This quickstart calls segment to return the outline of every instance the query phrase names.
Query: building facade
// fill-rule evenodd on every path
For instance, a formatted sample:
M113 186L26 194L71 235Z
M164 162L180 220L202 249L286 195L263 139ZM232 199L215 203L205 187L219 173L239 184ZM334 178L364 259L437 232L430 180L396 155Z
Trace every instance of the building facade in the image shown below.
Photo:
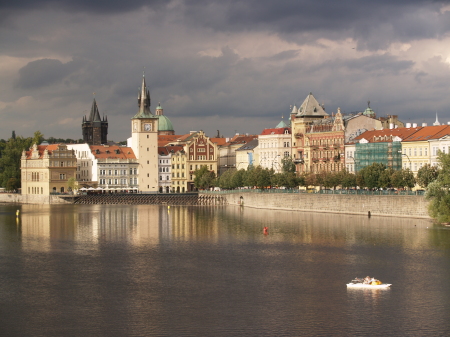
M260 163L259 164L262 168L273 169L277 173L282 173L282 160L283 158L292 156L292 150L291 143L292 141L291 128L282 121L275 128L269 129L265 129L258 137L258 145L257 150L259 154Z
M28 151L23 151L21 158L21 178L22 194L35 194L48 195L52 193L64 193L69 192L69 178L76 178L77 161L73 150L68 149L65 144L39 145L34 144L32 148Z

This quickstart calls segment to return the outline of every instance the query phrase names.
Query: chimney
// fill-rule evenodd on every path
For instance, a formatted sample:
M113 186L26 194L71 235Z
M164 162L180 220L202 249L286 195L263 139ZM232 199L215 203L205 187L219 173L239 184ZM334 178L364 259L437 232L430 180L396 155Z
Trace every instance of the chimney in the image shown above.
M422 123L422 127L426 127L427 125L427 123ZM449 123L450 125L450 122Z
M394 129L394 124L392 123L389 124L389 129Z
M406 123L406 128L411 128L411 123Z
M416 128L417 127L417 123L413 123L412 126L414 128Z

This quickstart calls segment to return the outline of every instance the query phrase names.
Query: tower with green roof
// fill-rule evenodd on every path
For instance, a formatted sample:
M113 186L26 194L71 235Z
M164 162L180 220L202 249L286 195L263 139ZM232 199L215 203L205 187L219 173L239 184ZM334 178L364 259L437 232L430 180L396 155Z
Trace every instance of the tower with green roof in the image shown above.
M163 109L160 103L159 102L155 112L157 118L158 117L159 118L158 129L158 135L173 135L175 134L174 129L172 123L168 117L163 114Z

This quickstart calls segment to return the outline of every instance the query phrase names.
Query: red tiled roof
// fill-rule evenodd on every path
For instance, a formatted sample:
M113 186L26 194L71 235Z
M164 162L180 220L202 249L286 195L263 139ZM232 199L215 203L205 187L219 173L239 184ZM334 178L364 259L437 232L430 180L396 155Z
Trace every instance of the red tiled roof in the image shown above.
M219 146L224 145L227 141L225 140L227 139L222 137L220 138L210 138L210 141L213 143L217 144Z
M221 145L224 146L228 146L233 145L240 144L242 145L247 143L254 139L258 139L258 135L235 135L232 139Z
M106 159L104 158L113 159L137 159L132 149L128 147L123 147L115 145L108 146L102 145L91 145L90 148L93 155L98 159Z
M404 142L419 141L427 141L431 139L437 139L449 134L450 134L450 126L446 125L441 125L439 126L428 126L424 127L420 130L404 139L403 140Z
M54 150L58 149L58 148L60 144L51 144L49 145L38 145L37 147L40 159L42 158L45 150L47 149L48 153L51 154ZM28 151L26 151L26 159L31 159L32 148Z
M356 142L362 139L366 139L370 142L384 142L388 141L388 142L392 141L391 137L392 138L398 137L403 140L412 135L423 128L422 127L418 127L414 128L399 128L393 129L371 130L367 131L353 139ZM390 138L387 140L378 139L380 137L384 137L386 136Z
M262 135L280 134L284 134L287 129L289 134L291 133L291 128L287 127L284 128L274 128L264 129L261 134Z
M158 154L161 155L167 155L171 152L175 153L179 151L183 150L183 146L161 146L163 147L158 147Z

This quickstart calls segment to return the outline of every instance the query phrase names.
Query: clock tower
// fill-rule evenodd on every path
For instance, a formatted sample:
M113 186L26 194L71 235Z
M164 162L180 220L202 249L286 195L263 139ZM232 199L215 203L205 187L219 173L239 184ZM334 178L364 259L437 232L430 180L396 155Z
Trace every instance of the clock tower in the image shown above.
M138 171L139 181L138 179L139 191L158 192L158 117L152 114L150 110L151 103L149 90L147 89L144 75L143 74L142 85L138 97L139 112L131 118L132 138L132 148L139 163Z

